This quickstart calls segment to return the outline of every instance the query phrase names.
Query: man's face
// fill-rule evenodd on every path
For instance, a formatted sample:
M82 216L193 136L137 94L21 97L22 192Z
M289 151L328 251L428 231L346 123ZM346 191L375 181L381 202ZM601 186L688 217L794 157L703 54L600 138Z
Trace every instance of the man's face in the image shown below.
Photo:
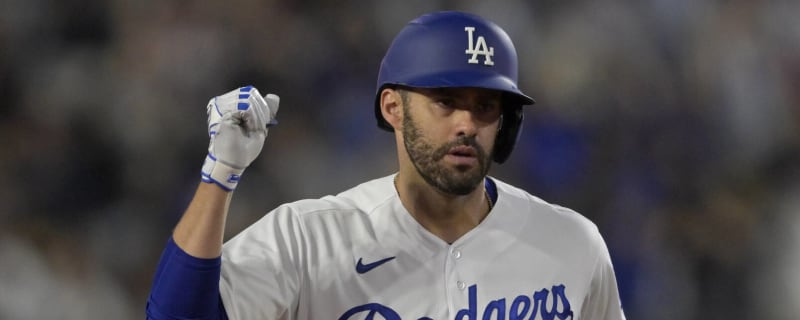
M419 173L427 183L448 194L463 195L470 193L479 185L487 174L491 165L492 152L502 110L501 103L501 93L492 90L472 88L441 88L439 89L413 89L403 94L403 119L402 129L405 147L409 157Z

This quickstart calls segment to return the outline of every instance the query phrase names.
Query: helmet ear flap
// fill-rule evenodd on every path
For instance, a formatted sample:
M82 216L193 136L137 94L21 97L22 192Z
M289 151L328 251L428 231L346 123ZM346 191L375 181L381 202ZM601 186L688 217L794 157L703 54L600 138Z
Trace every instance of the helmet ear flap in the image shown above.
M509 157L512 152L522 130L523 112L521 104L516 106L506 107L502 115L501 124L496 137L493 156L493 160L499 164L504 163Z

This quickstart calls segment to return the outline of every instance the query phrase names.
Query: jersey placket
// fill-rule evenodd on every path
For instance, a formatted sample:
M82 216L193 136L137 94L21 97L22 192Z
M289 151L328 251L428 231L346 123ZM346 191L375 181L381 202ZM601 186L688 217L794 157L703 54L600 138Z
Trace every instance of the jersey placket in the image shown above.
M446 298L448 302L449 311L449 315L448 319L454 319L458 310L467 307L468 300L467 289L472 279L467 279L461 271L465 268L461 265L465 262L462 259L463 253L462 248L458 246L449 246L446 258L445 257L444 273Z

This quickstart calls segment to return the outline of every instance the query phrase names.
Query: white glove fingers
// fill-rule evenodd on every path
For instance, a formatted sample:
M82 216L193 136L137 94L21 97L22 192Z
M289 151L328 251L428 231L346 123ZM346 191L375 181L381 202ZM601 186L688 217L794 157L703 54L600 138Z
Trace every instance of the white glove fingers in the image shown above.
M257 93L257 89L251 86L247 86L245 87L239 88L236 96L238 100L236 104L236 110L249 110L251 106L250 97L255 93Z
M237 105L239 110L246 110L247 113L253 115L248 118L246 127L248 131L256 131L261 130L267 127L267 122L269 118L267 114L269 107L267 103L256 88L247 85L246 87L240 88L238 97L240 100Z
M221 117L227 112L239 110L247 110L249 107L249 102L248 100L253 91L257 91L251 85L233 90L217 97L214 98L208 103L213 104L213 110L216 110L217 115Z
M215 109L217 115L221 117L226 113L237 109L238 92L230 92L223 95L216 97L214 101Z
M251 108L255 118L254 129L265 129L268 118L268 109L267 102L258 94L254 94L250 96Z

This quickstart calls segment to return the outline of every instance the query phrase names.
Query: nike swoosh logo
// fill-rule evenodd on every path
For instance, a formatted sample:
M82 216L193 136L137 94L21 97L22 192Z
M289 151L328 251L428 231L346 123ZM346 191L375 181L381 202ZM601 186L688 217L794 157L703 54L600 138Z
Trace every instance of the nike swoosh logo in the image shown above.
M379 266L396 258L393 256L387 258L370 263L366 264L363 264L362 259L364 258L359 258L358 263L357 261L356 269L357 273L362 274L366 273Z

